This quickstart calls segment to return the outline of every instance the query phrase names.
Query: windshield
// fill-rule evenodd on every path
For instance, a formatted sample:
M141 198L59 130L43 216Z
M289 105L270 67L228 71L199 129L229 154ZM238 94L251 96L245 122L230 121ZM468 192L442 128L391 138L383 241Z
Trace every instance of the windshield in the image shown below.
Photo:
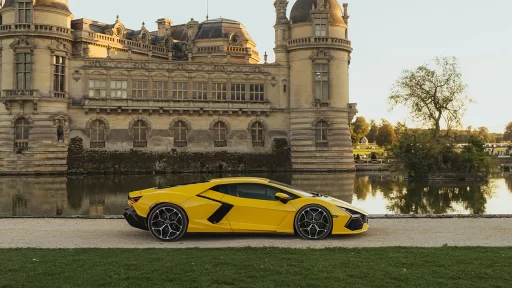
M288 184L283 183L276 181L270 181L270 183L279 186L284 187L301 196L306 197L319 197L324 196L320 194L315 192L310 192L304 191L298 188Z

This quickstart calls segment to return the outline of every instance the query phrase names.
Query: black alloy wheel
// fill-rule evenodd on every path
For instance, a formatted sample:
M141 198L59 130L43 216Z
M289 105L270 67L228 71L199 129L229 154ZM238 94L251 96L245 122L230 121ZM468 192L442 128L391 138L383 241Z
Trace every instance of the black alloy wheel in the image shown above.
M307 240L321 240L326 238L331 234L333 222L332 217L329 211L325 208L319 205L307 205L298 211L295 217L295 228L298 235Z
M148 218L148 227L152 235L161 241L170 242L180 240L186 232L188 227L188 219L184 210L180 207L173 204L160 204L151 211Z

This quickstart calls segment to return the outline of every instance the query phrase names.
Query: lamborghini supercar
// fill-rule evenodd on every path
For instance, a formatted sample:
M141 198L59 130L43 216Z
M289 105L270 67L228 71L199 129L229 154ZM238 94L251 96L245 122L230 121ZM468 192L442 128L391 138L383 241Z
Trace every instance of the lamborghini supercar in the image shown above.
M296 234L307 240L321 240L331 235L363 233L368 230L368 214L343 201L313 192L307 192L283 183L261 178L223 178L201 183L153 188L129 193L128 207L123 216L132 227L150 231L153 236L162 241L177 241L186 233L277 233Z

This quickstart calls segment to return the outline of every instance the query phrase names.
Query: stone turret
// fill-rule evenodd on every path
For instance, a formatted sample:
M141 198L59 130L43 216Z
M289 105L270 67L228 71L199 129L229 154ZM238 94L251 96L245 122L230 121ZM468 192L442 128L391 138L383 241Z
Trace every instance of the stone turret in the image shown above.
M290 36L290 32L289 21L286 15L288 4L288 0L275 0L274 5L276 12L276 24L274 25L275 33L275 46L274 50L276 57L276 63L283 64L288 64L287 42Z
M14 76L0 75L1 102L0 109L0 127L13 127L7 131L0 131L0 173L18 172L37 173L43 171L63 174L67 168L66 160L67 146L69 139L69 117L68 112L70 75L69 71L73 37L71 26L72 12L68 9L68 0L37 0L33 2L19 2L7 0L0 12L3 24L18 24L0 33L0 47L3 47L0 59L2 67L12 67L8 74ZM7 133L13 128L15 132L14 139L12 133Z
M290 17L291 38L288 42L287 48L290 66L291 91L290 106L290 137L292 149L292 158L293 168L299 170L355 170L349 126L350 121L353 116L355 105L349 105L349 63L352 50L350 41L345 38L347 26L343 16L342 8L336 0L298 0L292 9Z

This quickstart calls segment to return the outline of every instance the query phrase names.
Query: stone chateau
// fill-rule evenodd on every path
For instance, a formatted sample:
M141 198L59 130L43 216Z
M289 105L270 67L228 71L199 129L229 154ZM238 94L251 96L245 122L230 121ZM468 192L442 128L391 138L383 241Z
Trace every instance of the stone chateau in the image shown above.
M349 124L356 113L356 105L349 102L349 71L351 43L348 39L348 4L341 5L335 0L297 0L288 17L286 0L275 0L275 63L267 63L267 53L258 53L255 43L242 23L223 18L177 24L166 18L157 19L158 31L149 31L143 22L140 27L124 27L121 17L113 15L112 23L104 23L89 19L75 19L66 0L5 0L0 12L0 174L19 173L63 173L67 171L68 146L72 138L82 138L86 151L128 151L132 149L155 152L193 153L219 151L238 153L272 153L274 139L286 139L291 151L291 162L294 170L315 171L354 170Z

